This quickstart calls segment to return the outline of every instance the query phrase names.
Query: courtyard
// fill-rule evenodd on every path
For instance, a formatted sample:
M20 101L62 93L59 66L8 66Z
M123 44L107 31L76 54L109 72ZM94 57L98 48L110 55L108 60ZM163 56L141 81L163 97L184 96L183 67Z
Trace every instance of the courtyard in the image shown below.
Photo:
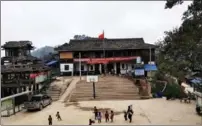
M89 118L94 119L93 110L94 105L99 109L106 110L106 109L115 111L114 122L112 123L105 123L103 117L101 125L111 125L115 124L120 125L120 124L143 125L152 125L157 124L157 125L161 124L168 125L202 125L202 117L198 116L195 111L195 104L193 100L191 104L180 103L179 100L168 101L164 98L160 99L140 100L126 100L94 101L85 101L73 103L64 104L59 101L52 103L52 105L48 106L41 111L28 112L24 111L20 112L15 115L8 117L1 117L1 124L6 125L48 125L48 116L51 115L53 119L53 125L88 125ZM123 111L126 110L128 105L133 105L134 114L133 117L133 122L131 123L124 121ZM57 111L59 111L62 117L62 121L57 121L55 116ZM96 125L99 125L96 120Z

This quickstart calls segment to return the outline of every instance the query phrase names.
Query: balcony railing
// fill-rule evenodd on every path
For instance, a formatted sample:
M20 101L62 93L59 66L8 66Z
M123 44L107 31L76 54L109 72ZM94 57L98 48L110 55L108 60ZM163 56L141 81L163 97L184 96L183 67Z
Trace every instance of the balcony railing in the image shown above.
M24 84L22 85L27 84L34 84L34 80L25 80L22 79L18 80L1 80L1 83L4 84Z

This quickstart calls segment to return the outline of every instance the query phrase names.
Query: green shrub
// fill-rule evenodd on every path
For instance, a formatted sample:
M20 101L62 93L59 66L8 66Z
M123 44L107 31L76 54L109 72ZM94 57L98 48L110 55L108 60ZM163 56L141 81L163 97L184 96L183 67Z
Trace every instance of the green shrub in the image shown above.
M181 92L181 90L180 85L173 83L175 84L168 84L164 92L163 93L164 96L169 96L177 98L180 98Z

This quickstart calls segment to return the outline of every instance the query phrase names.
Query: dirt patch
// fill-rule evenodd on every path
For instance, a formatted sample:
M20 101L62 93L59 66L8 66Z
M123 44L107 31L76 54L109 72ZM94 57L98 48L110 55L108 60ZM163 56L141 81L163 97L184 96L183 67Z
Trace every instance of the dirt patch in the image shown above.
M75 109L79 109L83 111L92 111L93 112L94 111L94 107L87 107L79 106L81 105L77 102L70 102L66 104L65 103L65 107L74 106L77 108ZM110 108L98 108L98 111L102 112L100 113L105 113L107 111L109 112L114 109ZM123 111L114 111L115 116L116 115L119 115L125 112Z

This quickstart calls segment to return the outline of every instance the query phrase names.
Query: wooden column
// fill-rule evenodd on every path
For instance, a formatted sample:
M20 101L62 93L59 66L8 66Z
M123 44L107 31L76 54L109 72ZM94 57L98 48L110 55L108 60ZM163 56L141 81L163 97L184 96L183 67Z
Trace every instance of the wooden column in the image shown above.
M101 75L102 73L102 66L103 65L99 64L99 69Z
M117 70L116 61L114 64L114 68L115 74L117 74Z

